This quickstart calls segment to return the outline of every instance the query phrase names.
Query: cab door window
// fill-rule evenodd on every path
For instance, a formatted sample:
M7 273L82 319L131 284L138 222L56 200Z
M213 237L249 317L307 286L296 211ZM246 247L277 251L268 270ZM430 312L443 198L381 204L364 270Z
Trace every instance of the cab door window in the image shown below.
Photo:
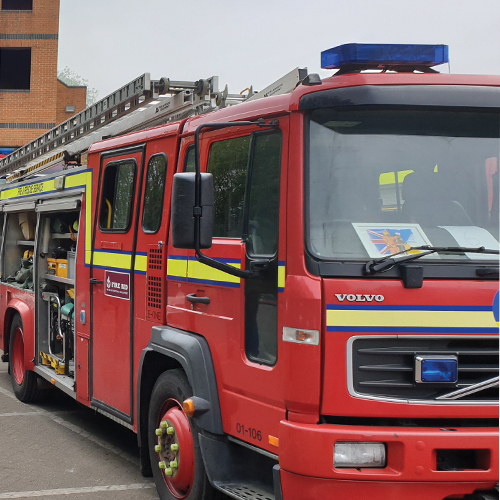
M252 141L250 171L246 207L245 227L246 253L246 269L259 269L258 278L250 278L245 281L245 349L247 357L256 363L274 365L277 359L277 347L278 317L277 313L278 291L278 245L281 153L282 135L278 132L255 133ZM268 263L265 267L261 267L263 261Z
M192 145L188 147L188 148L185 155L184 166L183 172L189 172L193 173L196 171L195 164L195 149L194 145Z
M99 226L102 231L121 232L127 232L130 226L133 201L136 170L136 164L135 160L126 160L121 162L108 164L105 168L103 179L103 186L99 222Z
M163 154L159 154L151 157L148 164L144 197L144 203L142 223L142 228L145 233L155 233L160 229L163 210L163 203L165 188L165 183L167 164L167 157Z
M213 236L218 237L242 238L243 228L244 203L250 148L250 136L246 136L213 143L210 149L207 171L213 175L214 187L214 229Z
M280 172L281 140L281 135L274 133L256 134L254 139L251 177L249 187L248 205L247 250L248 256L274 256L278 249L278 235Z
M260 269L255 276L244 281L245 306L245 349L247 358L256 363L274 365L277 357L278 242L279 226L279 207L281 152L282 137L281 132L255 132L250 136L235 138L213 143L210 149L207 171L213 175L214 185L214 236L221 238L237 238L245 242L246 256L245 269ZM261 268L264 259L268 263Z

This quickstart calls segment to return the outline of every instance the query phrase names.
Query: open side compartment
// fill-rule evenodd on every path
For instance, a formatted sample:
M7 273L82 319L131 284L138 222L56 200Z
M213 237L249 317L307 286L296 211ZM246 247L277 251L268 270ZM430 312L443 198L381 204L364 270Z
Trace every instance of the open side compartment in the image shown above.
M2 267L1 278L4 283L9 286L30 292L34 291L33 268L34 264L35 240L37 215L34 210L35 206L33 202L32 206L27 204L16 206L5 207L3 216L3 238Z
M38 364L37 372L43 376L51 378L74 391L75 383L75 336L76 256L80 218L80 206L79 199L73 199L72 202L52 200L50 204L37 205L38 219L38 241L36 258L36 321Z

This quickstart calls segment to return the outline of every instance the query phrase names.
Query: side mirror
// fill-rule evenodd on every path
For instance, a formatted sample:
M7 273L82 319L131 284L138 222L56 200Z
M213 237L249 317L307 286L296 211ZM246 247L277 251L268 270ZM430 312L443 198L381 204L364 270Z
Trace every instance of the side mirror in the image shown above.
M196 173L176 173L173 178L172 199L171 209L172 217L172 244L174 248L189 249L196 249L195 224L195 211ZM212 244L213 228L213 213L214 195L213 178L212 174L206 173L200 173L200 195L201 205L200 230L199 239L200 243L199 248L204 249L211 248Z

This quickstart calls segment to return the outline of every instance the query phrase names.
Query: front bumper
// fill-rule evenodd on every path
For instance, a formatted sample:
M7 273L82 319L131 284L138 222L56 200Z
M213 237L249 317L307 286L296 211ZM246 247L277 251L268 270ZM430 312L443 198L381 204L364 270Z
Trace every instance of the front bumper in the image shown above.
M365 499L376 500L442 500L451 496L457 500L474 491L488 490L494 493L490 483L424 482L403 482L336 480L307 477L294 474L281 470L281 484L283 500L328 500L332 499L353 500L361 500Z
M452 429L389 427L364 427L326 424L318 425L282 421L280 427L280 457L281 477L284 500L298 499L297 491L309 493L300 496L300 500L324 498L370 498L370 500L411 499L441 500L450 495L462 496L478 490L491 490L498 482L499 459L498 454L498 428L460 428ZM333 449L336 441L385 442L387 447L387 467L379 469L338 469L333 467ZM438 450L478 450L477 455L483 457L474 469L451 471L438 470L437 462Z

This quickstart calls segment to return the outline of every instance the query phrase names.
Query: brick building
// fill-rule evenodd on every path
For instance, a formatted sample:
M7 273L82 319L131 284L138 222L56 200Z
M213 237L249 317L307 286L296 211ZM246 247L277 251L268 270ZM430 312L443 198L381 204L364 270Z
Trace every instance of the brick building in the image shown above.
M59 0L0 0L0 152L22 146L85 108L86 94L86 87L70 87L57 79L58 38L59 22Z

